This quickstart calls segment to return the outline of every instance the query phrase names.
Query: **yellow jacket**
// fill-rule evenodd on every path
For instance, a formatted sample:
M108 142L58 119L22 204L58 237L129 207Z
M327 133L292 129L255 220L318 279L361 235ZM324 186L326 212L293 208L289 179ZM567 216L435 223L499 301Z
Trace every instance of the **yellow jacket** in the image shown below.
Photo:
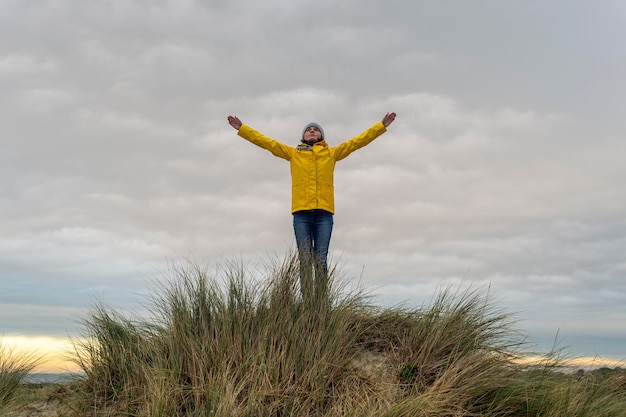
M244 124L239 128L238 135L256 145L269 151L274 155L290 162L292 182L292 213L303 210L322 209L334 214L334 182L333 178L335 163L345 158L358 149L365 146L384 133L386 129L382 122L378 122L361 134L334 147L329 147L325 141L318 142L311 146L303 143L296 147L291 147L266 136Z

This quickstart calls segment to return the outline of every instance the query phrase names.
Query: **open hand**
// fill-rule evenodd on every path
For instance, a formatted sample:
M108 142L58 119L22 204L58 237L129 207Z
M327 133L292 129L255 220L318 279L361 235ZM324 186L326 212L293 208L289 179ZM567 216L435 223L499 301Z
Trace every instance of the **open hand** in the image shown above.
M234 129L239 130L242 125L242 123L240 119L238 117L229 115L227 118L228 120L228 122Z
M396 115L396 113L394 112L390 112L392 113L388 113L383 117L382 122L386 129L395 119Z

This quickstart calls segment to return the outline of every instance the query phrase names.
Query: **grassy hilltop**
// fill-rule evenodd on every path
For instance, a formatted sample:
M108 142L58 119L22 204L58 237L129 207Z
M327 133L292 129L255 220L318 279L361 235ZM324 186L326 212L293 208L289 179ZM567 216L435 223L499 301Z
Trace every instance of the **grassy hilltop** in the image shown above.
M170 281L160 283L149 303L150 318L128 318L98 303L84 322L86 338L76 342L75 359L86 375L69 384L53 386L39 394L47 404L57 404L57 408L38 414L29 407L18 384L32 368L31 361L7 360L7 352L0 350L0 415L13 416L235 416L329 416L375 416L596 417L626 417L626 373L617 370L589 373L563 373L557 355L548 354L538 365L523 362L524 338L513 329L509 315L497 311L487 298L478 291L459 293L443 290L426 308L376 308L362 292L346 292L332 276L328 291L303 300L298 291L299 267L295 258L277 266L266 280L251 280L243 267L231 266L214 275L194 265L175 267Z

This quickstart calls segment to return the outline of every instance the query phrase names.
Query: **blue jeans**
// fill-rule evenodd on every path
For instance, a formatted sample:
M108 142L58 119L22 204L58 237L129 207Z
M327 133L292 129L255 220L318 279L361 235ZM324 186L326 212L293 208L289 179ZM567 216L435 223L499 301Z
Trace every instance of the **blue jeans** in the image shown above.
M293 213L293 223L295 235L300 261L300 272L301 290L304 296L311 289L325 290L328 271L327 259L333 224L333 216L330 212L319 209L305 210ZM315 274L312 273L312 268L315 268Z

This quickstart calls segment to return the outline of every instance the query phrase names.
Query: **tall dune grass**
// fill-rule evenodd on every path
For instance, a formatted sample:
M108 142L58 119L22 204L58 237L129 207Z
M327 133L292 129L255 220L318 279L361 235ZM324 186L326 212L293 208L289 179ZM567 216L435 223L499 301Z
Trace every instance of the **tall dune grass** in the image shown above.
M80 415L105 416L389 416L448 416L623 417L626 403L624 379L578 379L558 372L559 358L549 358L541 366L519 365L524 345L523 337L514 331L509 315L497 311L480 291L453 292L445 289L424 308L377 308L360 291L348 292L331 275L328 290L303 299L298 291L299 269L296 258L289 258L262 280L254 280L243 267L231 266L213 275L192 263L173 267L171 280L160 283L148 304L150 315L146 318L127 318L98 303L85 321L85 340L76 344L76 359L85 373Z
M19 401L19 387L26 379L29 373L37 366L41 359L33 354L16 352L15 348L4 344L0 338L0 414L11 408L15 403Z

